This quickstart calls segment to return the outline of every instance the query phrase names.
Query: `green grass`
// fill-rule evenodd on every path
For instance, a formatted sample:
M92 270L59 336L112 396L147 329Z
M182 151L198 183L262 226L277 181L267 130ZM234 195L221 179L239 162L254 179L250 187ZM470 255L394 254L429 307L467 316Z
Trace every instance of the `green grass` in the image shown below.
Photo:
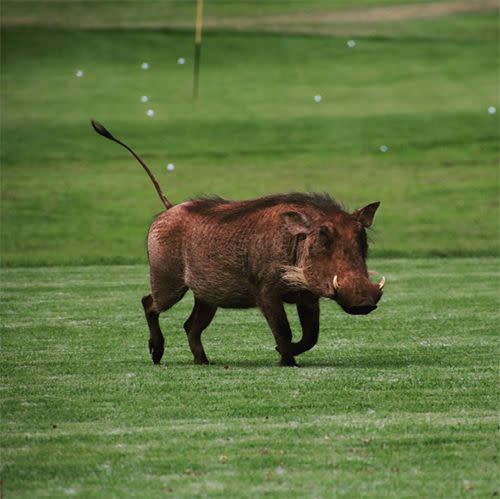
M191 100L192 34L155 31L77 31L7 28L2 31L2 260L7 266L145 262L144 240L151 217L162 207L142 168L117 147L94 134L89 125L90 116L103 121L113 132L137 149L154 169L168 196L178 202L198 194L216 194L231 198L249 198L278 191L301 190L327 190L352 209L378 199L383 203L376 222L374 253L379 256L497 255L499 247L498 214L498 115L487 114L488 105L498 107L497 27L495 15L445 17L435 38L430 29L421 36L361 37L355 49L347 49L345 38L217 33L205 36L200 99L196 104ZM410 33L424 21L400 22ZM140 63L146 60L152 65L150 71L141 71ZM165 165L175 162L176 172L166 173ZM148 106L157 112L153 119L145 117ZM179 55L188 58L186 66L177 65ZM146 106L139 101L144 93L151 98ZM77 68L85 70L84 78L75 78ZM390 149L385 155L378 150L385 143ZM320 105L313 101L316 94L324 96Z
M498 404L498 259L466 259L374 260L370 265L386 275L389 284L378 310L365 318L345 315L333 302L323 301L320 342L315 349L299 357L301 369L279 368L271 334L256 310L238 311L220 310L203 338L212 366L193 366L182 325L193 303L190 295L162 317L168 367L152 365L146 349L146 326L139 299L147 290L147 266L105 266L2 269L2 482L4 497L156 497L164 494L176 497L461 497L489 497L497 490L495 432ZM288 308L293 328L298 333L298 321L293 308Z
M498 114L487 114L489 105L500 109L498 70L498 11L484 10L429 19L342 21L322 13L400 4L398 0L327 1L206 2L200 100L191 99L194 2L3 1L1 25L1 305L1 496L10 497L343 497L487 497L498 494L495 430L498 420L499 224ZM176 202L204 193L239 199L283 191L328 191L352 209L376 200L382 201L371 237L371 266L387 276L386 292L378 310L367 317L347 316L334 303L323 301L319 346L298 358L301 369L278 368L272 336L258 310L220 311L203 337L212 366L194 366L182 327L193 303L190 295L162 317L168 367L152 365L147 350L147 334L140 299L148 291L145 240L149 222L162 207L145 173L125 151L95 135L88 118L97 118L146 158L170 199ZM288 308L294 332L300 327L293 308ZM145 116L149 106L157 112L153 120ZM152 64L148 72L139 69L143 60ZM358 43L353 50L345 45L350 37ZM172 161L177 167L169 174L164 166ZM141 94L151 97L147 105L140 103ZM77 68L85 70L84 78L75 78Z

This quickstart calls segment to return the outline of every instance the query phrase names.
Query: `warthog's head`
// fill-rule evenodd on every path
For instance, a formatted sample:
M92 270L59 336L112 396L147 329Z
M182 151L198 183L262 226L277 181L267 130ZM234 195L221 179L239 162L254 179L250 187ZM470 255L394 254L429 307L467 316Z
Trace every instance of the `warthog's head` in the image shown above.
M372 224L379 202L375 202L350 214L339 210L313 220L301 211L289 211L281 214L288 232L298 237L298 266L286 268L283 277L290 284L300 289L306 289L316 295L333 299L348 313L357 315L369 313L377 308L377 303L382 296L385 278L381 279L377 284L370 281L366 263L368 247L366 231Z

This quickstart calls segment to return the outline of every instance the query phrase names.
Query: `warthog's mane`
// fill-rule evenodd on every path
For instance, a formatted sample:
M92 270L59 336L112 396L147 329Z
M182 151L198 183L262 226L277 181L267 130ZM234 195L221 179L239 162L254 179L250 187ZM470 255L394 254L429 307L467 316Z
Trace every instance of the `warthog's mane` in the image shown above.
M343 206L327 193L305 193L293 192L291 193L271 195L251 200L237 201L227 200L217 196L206 197L202 197L191 199L187 209L192 212L208 216L212 215L216 215L226 220L233 220L259 210L276 206L281 204L312 207L324 212L340 211L344 211Z

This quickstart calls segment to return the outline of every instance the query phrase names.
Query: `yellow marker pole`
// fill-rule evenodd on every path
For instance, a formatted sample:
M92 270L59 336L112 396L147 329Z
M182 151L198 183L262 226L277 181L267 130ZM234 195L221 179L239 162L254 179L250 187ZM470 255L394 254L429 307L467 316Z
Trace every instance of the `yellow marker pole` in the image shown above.
M193 87L193 97L195 100L198 96L199 90L199 70L201 50L202 31L203 9L203 0L197 0L197 7L195 29L195 51L194 64Z

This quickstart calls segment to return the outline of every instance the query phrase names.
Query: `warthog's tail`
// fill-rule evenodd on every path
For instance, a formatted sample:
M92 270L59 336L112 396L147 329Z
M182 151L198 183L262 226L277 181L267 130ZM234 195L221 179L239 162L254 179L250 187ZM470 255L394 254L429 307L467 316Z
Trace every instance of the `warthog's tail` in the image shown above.
M158 194L166 209L170 209L173 205L167 198L162 191L160 186L157 180L149 168L140 157L140 156L133 151L130 147L118 139L113 136L103 125L91 118L91 123L93 127L96 132L104 137L117 143L121 145L129 151L137 160L143 167L150 178Z

